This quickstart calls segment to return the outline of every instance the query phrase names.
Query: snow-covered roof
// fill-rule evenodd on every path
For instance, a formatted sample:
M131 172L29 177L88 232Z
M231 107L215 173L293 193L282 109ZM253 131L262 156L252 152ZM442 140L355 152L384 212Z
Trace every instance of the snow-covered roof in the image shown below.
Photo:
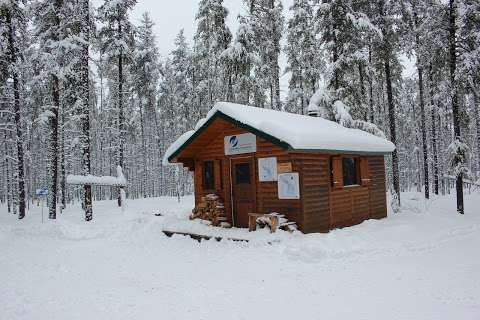
M347 128L326 119L255 107L225 102L218 102L208 113L206 117L198 122L194 130L184 133L167 149L163 160L164 164L168 163L202 131L209 125L214 118L218 116L238 122L246 129L262 133L264 137L270 137L290 150L307 151L316 151L371 154L386 154L391 152L396 148L392 142L361 130Z

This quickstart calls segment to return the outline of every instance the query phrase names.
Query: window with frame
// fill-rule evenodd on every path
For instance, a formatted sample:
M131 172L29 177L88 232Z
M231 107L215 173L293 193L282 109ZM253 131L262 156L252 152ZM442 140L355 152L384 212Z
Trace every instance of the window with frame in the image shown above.
M236 184L249 184L251 183L250 174L250 164L248 163L237 163L239 164L235 164L235 180Z
M211 190L215 188L214 169L214 161L208 160L210 161L204 161L203 164L202 180L203 184L203 189Z
M359 184L358 163L357 159L352 157L343 157L342 160L343 185L344 186L360 185Z

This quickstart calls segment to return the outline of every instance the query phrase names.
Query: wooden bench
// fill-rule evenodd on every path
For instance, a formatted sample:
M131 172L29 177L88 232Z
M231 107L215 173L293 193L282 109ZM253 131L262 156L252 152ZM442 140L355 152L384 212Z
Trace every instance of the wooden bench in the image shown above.
M270 223L271 233L273 233L277 231L279 224L279 219L278 215L274 214L270 214L252 213L248 213L249 219L249 231L251 232L256 230L257 223L257 218L264 217L269 219Z

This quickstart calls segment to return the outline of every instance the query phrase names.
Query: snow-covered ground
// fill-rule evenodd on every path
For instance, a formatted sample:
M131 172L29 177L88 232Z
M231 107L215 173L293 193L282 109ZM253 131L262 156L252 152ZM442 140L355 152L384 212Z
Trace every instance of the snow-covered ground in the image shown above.
M195 231L215 234L217 230L185 219L193 205L193 197L184 198L179 205L174 198L145 199L128 202L126 211L122 213L112 201L95 202L93 223L84 223L80 207L69 208L55 221L41 222L40 208L33 207L24 221L19 221L0 206L0 319L214 319L480 319L480 194L466 196L466 213L463 217L455 213L454 197L439 197L425 205L420 194L402 194L403 211L380 221L368 221L358 226L333 231L328 234L269 234L264 230L249 234L246 230L222 230L222 236L252 239L249 243L211 240L199 243L183 236L165 237L161 230Z

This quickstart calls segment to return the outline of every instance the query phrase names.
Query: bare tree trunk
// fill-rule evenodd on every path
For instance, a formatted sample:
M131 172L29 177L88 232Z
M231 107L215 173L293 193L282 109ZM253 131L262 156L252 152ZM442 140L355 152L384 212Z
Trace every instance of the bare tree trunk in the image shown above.
M18 187L17 192L18 192L19 208L19 213L18 218L23 219L25 215L25 185L24 162L23 141L23 137L21 115L20 86L17 62L18 62L17 51L14 34L14 28L12 22L12 14L8 8L6 11L6 19L8 31L8 44L10 56L10 62L13 67L11 68L12 72L14 100L14 115L16 131L17 161Z
M425 115L424 94L423 69L422 60L420 56L420 49L421 45L420 40L420 36L418 31L418 27L419 23L418 18L416 4L417 3L413 2L413 12L415 27L415 34L417 57L417 70L418 74L419 96L420 103L421 121L421 130L422 136L423 156L424 178L424 186L425 198L429 200L429 181L428 158L428 148L427 143L426 124Z
M361 103L362 110L364 113L364 120L367 121L368 121L368 112L366 108L364 108L366 104L366 95L364 81L364 69L363 64L361 61L358 65L359 70L360 90L361 96L361 100L360 105Z
M370 71L370 73L368 78L369 84L369 100L370 118L370 122L373 123L374 123L375 117L374 107L373 94L373 76ZM369 46L369 64L371 68L372 62L372 51L370 43Z
M433 75L432 66L430 65L429 75L430 79L430 96L431 118L432 134L433 156L434 160L433 166L434 188L434 192L437 196L439 193L439 178L438 159L437 144L436 121L436 107L434 103L434 97L433 99L434 94L433 89Z
M141 135L142 151L143 169L142 176L141 191L143 195L144 198L146 198L147 190L146 192L147 184L147 166L148 168L147 161L147 149L146 138L145 129L146 123L142 102L140 101L139 105L140 117Z
M119 138L119 145L118 164L126 173L124 166L124 154L125 130L125 124L123 104L123 81L124 83L123 74L123 53L121 49L118 58L118 104ZM121 187L118 194L118 206L122 207L122 199L121 195L123 187ZM122 31L122 27L120 19L118 21L118 34L120 38Z
M473 108L475 117L476 127L477 148L477 162L478 160L477 166L477 170L480 175L480 115L479 98L477 92L473 91Z
M388 105L389 118L390 128L390 136L391 142L395 145L397 145L396 132L396 120L395 109L393 99L393 93L391 80L390 61L389 54L386 55L384 65L385 69L387 97ZM394 190L398 198L398 203L400 206L400 190L399 175L398 154L397 147L392 153L392 162L393 180L393 184Z
M66 167L65 144L65 113L63 108L61 114L60 129L60 156L61 154L60 161L60 196L61 210L64 210L66 207Z
M423 156L424 178L425 198L429 200L429 181L428 158L428 148L427 144L426 125L425 113L424 100L424 95L423 72L423 68L419 64L418 68L419 88L420 101L421 121L422 142L423 148Z
M85 41L82 46L82 54L80 68L81 96L82 105L81 106L82 147L83 157L82 156L83 172L84 175L91 174L91 150L90 127L90 106L89 67L89 43L90 25L89 4L89 0L82 0L81 4L82 26L81 26ZM91 221L93 218L92 189L92 186L85 184L84 189L85 221Z
M280 52L280 39L276 38L277 33L276 22L273 18L272 21L272 33L275 38L273 39L273 51L270 58L272 75L271 76L273 96L273 102L272 100L273 109L279 110L281 109L280 88L280 83L279 79L280 71L278 60ZM275 8L275 0L270 0L270 6L273 11Z
M60 80L55 72L50 75L51 80L50 81L52 99L52 103L50 121L50 135L49 158L50 158L49 165L50 173L49 182L49 219L56 219L57 210L56 209L57 204L58 180L58 162L59 124L60 100ZM52 41L60 41L58 30L60 27L60 11L63 5L63 0L55 0L54 7L55 11L54 26L57 30L53 32Z
M9 214L11 211L12 200L11 193L12 195L11 185L10 162L9 158L8 137L6 133L6 131L4 135L5 137L5 159L6 177L7 197L7 209Z
M51 91L53 104L51 108L52 115L50 117L50 134L49 157L49 175L50 173L49 182L49 219L56 219L57 192L58 188L58 120L60 103L59 92L59 78L55 75L51 75Z
M460 116L457 85L455 76L456 70L456 9L455 0L449 0L449 34L450 56L450 75L452 94L451 101L453 113L454 137L455 140L461 141ZM456 178L457 213L464 214L463 184L463 174L459 173Z

